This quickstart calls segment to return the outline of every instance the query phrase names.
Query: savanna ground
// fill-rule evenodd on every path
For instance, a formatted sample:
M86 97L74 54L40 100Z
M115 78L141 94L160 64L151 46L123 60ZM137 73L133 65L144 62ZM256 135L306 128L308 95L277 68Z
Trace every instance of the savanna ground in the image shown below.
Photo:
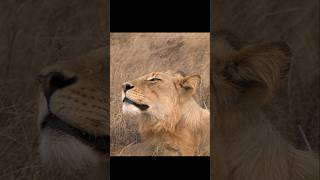
M133 119L123 116L122 112L121 89L122 83L136 78L153 71L168 71L166 70L182 71L188 74L199 74L202 79L201 84L195 97L196 101L204 108L210 108L209 80L210 58L209 54L210 44L210 33L111 33L110 55L111 59L110 64L110 100L111 148L111 155L115 155L124 147L129 144L137 141L138 137L135 124L139 119Z
M36 117L38 84L36 80L36 76L43 67L57 61L67 60L95 49L103 47L107 48L106 17L106 1L67 0L65 1L51 0L5 0L0 2L0 102L0 179L4 179L8 180L13 179L49 179L41 173L41 166L39 162L38 143L38 138L39 134Z

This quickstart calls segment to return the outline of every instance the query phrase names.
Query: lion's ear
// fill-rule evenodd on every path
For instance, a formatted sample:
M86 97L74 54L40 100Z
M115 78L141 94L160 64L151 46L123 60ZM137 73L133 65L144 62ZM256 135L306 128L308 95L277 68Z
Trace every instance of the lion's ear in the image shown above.
M183 91L186 92L189 94L193 95L196 91L196 90L199 85L201 81L201 79L200 75L189 75L191 76L186 76L181 79L180 83L181 87L185 90Z
M250 92L251 97L255 94L260 97L264 97L264 99L270 96L275 88L282 78L287 76L290 63L291 55L289 46L283 42L272 42L270 43L266 43L254 45L244 48L240 50L236 53L230 56L224 69L223 74L228 82L232 83L234 87L238 89L242 96L249 95Z

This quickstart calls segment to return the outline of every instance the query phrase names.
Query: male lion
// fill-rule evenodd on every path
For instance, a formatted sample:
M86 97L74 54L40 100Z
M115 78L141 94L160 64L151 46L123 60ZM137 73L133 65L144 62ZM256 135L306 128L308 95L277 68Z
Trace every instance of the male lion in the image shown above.
M168 71L166 72L153 72L123 84L122 96L123 106L123 113L132 115L138 122L138 131L142 138L141 142L125 147L120 153L121 155L148 156L186 156L209 155L209 111L200 107L192 97L195 93L200 82L200 75L190 75L186 76L181 72L176 72Z
M214 123L212 143L214 152L213 165L213 178L219 180L319 180L319 163L317 157L310 151L302 151L297 149L288 142L275 128L262 112L261 107L269 101L273 97L273 93L287 75L290 63L291 54L288 45L283 42L270 42L254 44L241 47L238 40L230 34L225 34L217 33L213 38L212 48L213 48L212 88L214 99Z
M38 120L40 129L40 148L41 158L44 166L55 179L68 179L72 178L79 179L108 179L108 163L107 154L109 150L109 135L108 120L107 83L106 50L102 49L93 52L76 60L64 61L45 68L38 77L41 83L40 87L39 110Z

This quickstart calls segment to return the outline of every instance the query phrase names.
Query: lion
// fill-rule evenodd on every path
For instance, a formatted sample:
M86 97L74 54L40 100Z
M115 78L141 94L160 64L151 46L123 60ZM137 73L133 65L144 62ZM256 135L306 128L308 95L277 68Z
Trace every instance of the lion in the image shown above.
M284 83L289 70L291 56L290 47L284 42L264 42L253 44L247 44L242 48L236 37L231 34L225 33L217 33L213 35L212 46L212 62L211 77L212 93L214 100L214 119L212 136L213 169L212 173L213 179L222 180L319 180L319 161L318 156L311 151L303 151L297 149L287 141L273 125L263 112L261 108L270 101L279 85Z
M108 120L109 116L108 105L107 75L106 59L107 57L106 48L97 50L73 60L62 61L47 67L42 70L39 76L40 83L38 121L40 132L40 154L43 165L55 179L68 179L72 178L79 179L109 179L108 173L109 163L108 157L109 147L109 127Z
M209 110L205 109L198 105L193 96L196 92L201 80L200 75L186 75L182 72L165 71L167 72L153 72L140 77L134 80L127 82L122 85L122 100L123 104L122 109L124 114L129 115L137 120L138 128L138 132L141 138L139 142L128 146L121 150L120 155L131 156L209 156L210 136L210 115Z

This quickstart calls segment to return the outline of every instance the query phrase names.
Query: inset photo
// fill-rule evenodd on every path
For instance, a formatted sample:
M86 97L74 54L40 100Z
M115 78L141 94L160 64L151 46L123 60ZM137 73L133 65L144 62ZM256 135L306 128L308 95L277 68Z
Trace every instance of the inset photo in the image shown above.
M110 140L111 138L110 150L111 156L210 156L210 77L209 73L210 63L210 33L111 33L110 50Z

